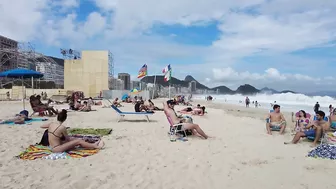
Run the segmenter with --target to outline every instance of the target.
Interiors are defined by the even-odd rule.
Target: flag
[[[147,76],[147,66],[148,65],[144,64],[139,71],[137,79],[138,78],[143,78],[141,77]]]
[[[165,73],[164,77],[164,81],[167,82],[171,79],[172,69],[170,69]]]
[[[170,64],[164,68],[162,72],[163,73],[165,73],[169,71],[170,69],[171,71],[171,67]]]

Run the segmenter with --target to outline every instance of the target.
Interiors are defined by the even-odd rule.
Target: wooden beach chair
[[[140,115],[145,116],[148,122],[150,122],[148,115],[152,115],[155,113],[153,112],[154,113],[150,112],[122,112],[120,109],[113,105],[111,105],[112,109],[114,109],[117,113],[119,116],[118,122],[119,122],[127,115]]]

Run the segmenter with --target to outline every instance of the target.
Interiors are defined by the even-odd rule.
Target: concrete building
[[[64,84],[64,60],[62,59],[57,58],[53,57],[48,57],[51,59],[47,59],[37,58],[38,61],[36,63],[36,71],[38,71],[44,74],[44,80],[50,81],[54,81],[56,85],[60,85],[63,86]],[[49,60],[54,60],[52,61],[47,61]]]
[[[196,81],[191,81],[189,84],[190,93],[191,92],[193,93],[196,92],[196,83],[197,85]]]
[[[18,67],[18,59],[17,55],[18,53],[16,52],[18,47],[18,42],[16,41],[0,35],[0,72],[2,71],[6,71],[12,69],[14,69]],[[15,49],[13,50],[8,50],[10,49]]]
[[[131,88],[131,79],[130,74],[126,73],[118,73],[118,79],[122,80],[124,82],[124,86],[123,90],[130,90]]]
[[[65,60],[64,65],[64,89],[69,90],[76,90],[83,91],[86,97],[93,97],[98,96],[102,90],[109,90],[108,79],[109,81],[109,62],[108,64],[109,56],[109,51],[82,51],[81,59],[72,60]]]

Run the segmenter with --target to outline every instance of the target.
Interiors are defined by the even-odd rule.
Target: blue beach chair
[[[125,115],[141,115],[145,116],[148,122],[150,122],[148,115],[152,115],[155,113],[149,112],[122,112],[120,109],[113,105],[111,105],[112,109],[113,109],[118,113],[119,117],[118,122],[120,122]]]

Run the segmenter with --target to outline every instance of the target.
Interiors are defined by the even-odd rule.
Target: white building
[[[50,81],[54,81],[56,85],[64,85],[64,60],[62,59],[57,58],[53,57],[49,57],[49,58],[54,61],[46,61],[46,59],[41,59],[37,58],[38,62],[36,62],[36,71],[40,72],[44,74],[44,80]]]

